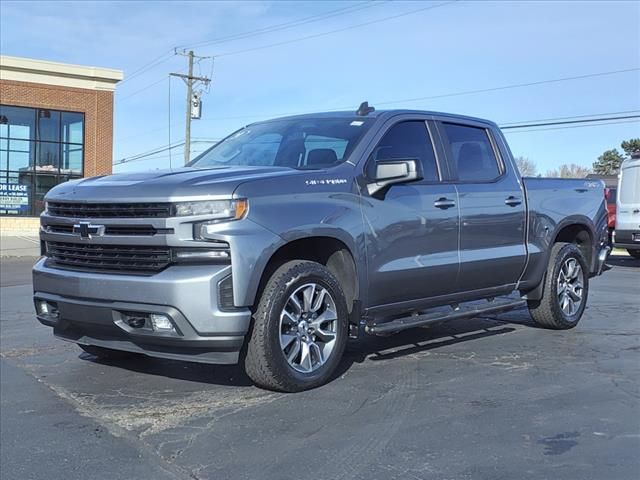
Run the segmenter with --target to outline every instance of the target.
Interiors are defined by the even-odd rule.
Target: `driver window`
[[[394,125],[382,138],[372,154],[373,160],[410,159],[415,159],[422,164],[424,181],[438,181],[439,179],[435,155],[432,143],[424,121],[406,121]]]

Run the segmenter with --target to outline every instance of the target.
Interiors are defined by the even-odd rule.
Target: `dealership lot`
[[[610,258],[612,269],[592,281],[588,308],[580,325],[574,331],[550,331],[534,328],[525,309],[489,318],[460,321],[385,338],[373,338],[350,348],[336,379],[327,386],[301,394],[287,395],[255,389],[238,367],[215,367],[139,357],[117,362],[99,362],[70,344],[53,339],[49,328],[39,325],[33,315],[29,269],[34,258],[2,259],[1,361],[2,365],[1,452],[2,478],[166,478],[293,479],[312,477],[331,479],[479,478],[632,479],[640,474],[640,262],[624,255]]]

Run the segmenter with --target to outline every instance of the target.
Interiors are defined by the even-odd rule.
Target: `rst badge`
[[[94,236],[103,236],[105,233],[105,225],[93,225],[89,222],[79,222],[78,224],[74,224],[73,229],[73,234],[79,235],[81,239],[90,239]]]

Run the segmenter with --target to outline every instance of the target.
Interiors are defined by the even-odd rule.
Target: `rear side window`
[[[459,180],[469,182],[486,182],[494,180],[501,175],[500,168],[486,129],[450,123],[441,123],[449,143],[450,155],[456,167]]]
[[[619,199],[621,204],[636,204],[640,203],[640,166],[626,167],[623,166],[621,173],[621,177]]]
[[[395,125],[385,134],[376,147],[372,155],[374,160],[411,159],[415,159],[422,164],[424,181],[438,181],[439,179],[434,150],[425,122],[421,121],[407,121]]]

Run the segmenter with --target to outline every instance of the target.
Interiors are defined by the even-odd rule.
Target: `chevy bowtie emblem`
[[[83,239],[90,239],[94,236],[103,236],[105,233],[105,225],[93,225],[89,222],[81,222],[73,226],[73,234],[78,235]]]

